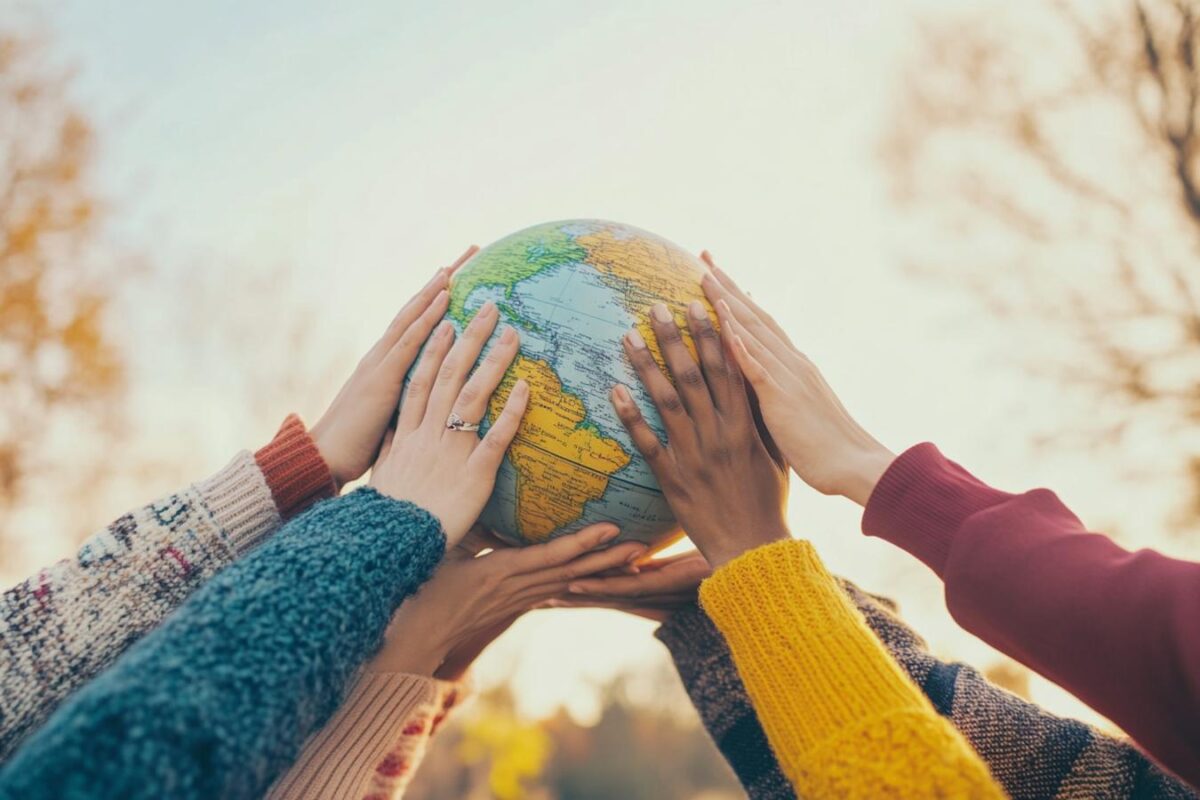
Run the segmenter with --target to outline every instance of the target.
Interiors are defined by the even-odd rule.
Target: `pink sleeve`
[[[1018,495],[995,491],[943,456],[932,444],[921,444],[901,455],[883,476],[867,504],[863,519],[863,532],[889,540],[922,560],[944,579],[948,609],[963,627],[1069,690],[1127,731],[1150,755],[1194,785],[1200,785],[1200,570],[1200,564],[1172,559],[1151,550],[1126,551],[1104,535],[1090,533],[1050,490],[1039,489]]]

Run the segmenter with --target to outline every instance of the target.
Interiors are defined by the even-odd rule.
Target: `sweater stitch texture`
[[[724,637],[776,758],[800,798],[886,798],[941,797],[1000,798],[1005,796],[975,752],[898,667],[829,574],[809,542],[788,540],[752,549],[717,569],[700,587],[700,602]]]
[[[304,504],[333,493],[333,481],[316,446],[297,416],[289,415],[272,441],[254,454],[242,452],[214,476],[125,514],[83,543],[74,559],[61,561],[33,575],[0,595],[0,763],[72,693],[114,662],[127,647],[155,627],[195,589],[231,562],[272,534]],[[287,503],[276,506],[275,497],[283,497]]]
[[[1133,800],[1137,798],[1162,798],[1166,800],[1193,800],[1197,797],[1185,784],[1158,768],[1128,741],[1109,736],[1073,719],[1057,717],[991,683],[969,665],[944,662],[930,654],[923,639],[902,621],[892,600],[865,592],[845,579],[837,581],[896,662],[923,691],[938,712],[951,721],[968,740],[1010,797],[1020,800]],[[697,605],[688,606],[672,614],[655,634],[667,647],[685,688],[707,731],[738,777],[751,800],[793,800],[796,795],[775,760],[719,630]]]
[[[886,539],[920,558],[944,579],[947,608],[960,626],[1076,695],[1127,732],[1149,755],[1200,789],[1200,629],[1195,620],[1200,604],[1200,563],[1168,557],[1151,549],[1128,551],[1103,534],[1093,533],[1048,489],[1012,494],[991,488],[927,443],[910,448],[888,467],[869,498],[862,520],[863,532]]]
[[[445,539],[437,520],[424,510],[366,488],[318,504],[286,525],[269,541],[210,580],[160,626],[127,651],[114,666],[67,700],[0,772],[0,798],[79,800],[174,798],[258,798],[297,755],[303,742],[333,714],[357,668],[378,648],[393,610],[426,580],[444,553]]]

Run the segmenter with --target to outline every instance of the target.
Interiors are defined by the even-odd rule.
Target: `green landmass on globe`
[[[540,542],[602,520],[621,526],[621,539],[663,545],[679,528],[653,476],[610,406],[610,391],[617,382],[629,386],[651,426],[665,439],[662,423],[621,347],[622,335],[636,326],[662,363],[646,314],[653,303],[666,303],[683,327],[689,301],[705,299],[699,283],[705,267],[696,257],[663,238],[631,226],[599,220],[572,220],[541,224],[518,232],[487,246],[457,271],[452,282],[447,316],[460,332],[483,303],[491,299],[499,307],[501,323],[514,326],[522,335],[521,350],[489,405],[484,430],[496,418],[516,380],[525,378],[531,389],[527,414],[498,475],[496,488],[480,521],[514,545]]]

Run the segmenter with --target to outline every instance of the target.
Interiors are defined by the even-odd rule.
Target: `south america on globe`
[[[484,302],[493,301],[501,314],[493,342],[507,323],[521,333],[520,351],[490,403],[479,435],[496,419],[517,379],[526,379],[531,395],[523,423],[498,473],[495,489],[480,522],[513,545],[541,542],[599,521],[613,522],[621,528],[621,540],[639,540],[656,547],[671,538],[679,529],[659,486],[616,415],[610,401],[611,387],[620,382],[632,391],[651,427],[666,441],[661,420],[624,352],[621,338],[633,327],[641,332],[661,366],[662,358],[648,321],[649,308],[660,301],[670,309],[687,337],[686,308],[693,299],[707,304],[699,282],[706,267],[695,256],[663,238],[631,226],[599,220],[569,220],[538,225],[512,234],[481,250],[456,272],[452,280],[447,317],[460,333]]]

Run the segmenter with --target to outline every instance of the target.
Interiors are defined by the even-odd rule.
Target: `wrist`
[[[327,466],[334,485],[338,492],[349,482],[343,470],[339,468],[335,454],[336,450],[329,442],[327,428],[323,417],[311,429],[311,439],[316,450]]]
[[[841,489],[838,493],[861,506],[865,506],[879,481],[897,456],[885,447],[873,441],[869,446],[856,453],[848,465]]]
[[[368,673],[397,672],[433,678],[442,665],[449,648],[442,645],[434,638],[414,633],[395,635],[389,632],[382,648],[364,667],[364,671]]]
[[[744,553],[775,542],[792,538],[785,524],[751,528],[736,537],[731,537],[702,547],[697,544],[713,571],[735,559]]]

